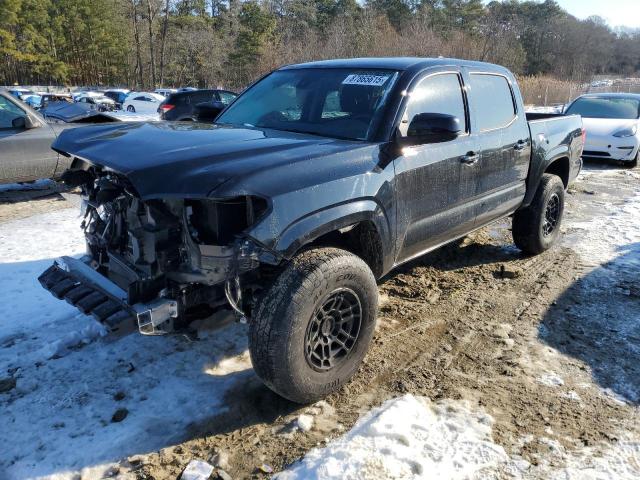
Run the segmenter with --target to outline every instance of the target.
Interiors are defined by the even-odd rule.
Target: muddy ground
[[[494,417],[494,441],[533,464],[550,455],[550,443],[534,440],[541,437],[553,439],[569,450],[615,443],[623,431],[638,432],[638,405],[640,401],[640,360],[640,353],[629,349],[615,324],[618,312],[601,307],[609,302],[636,309],[640,303],[636,271],[618,275],[615,287],[598,293],[583,285],[599,268],[574,249],[574,243],[585,239],[582,231],[572,226],[602,212],[601,202],[618,202],[638,189],[640,177],[623,168],[588,163],[586,176],[569,191],[562,244],[537,257],[524,257],[511,243],[509,220],[471,234],[463,242],[450,245],[397,269],[380,282],[381,303],[378,329],[366,361],[352,382],[317,406],[301,407],[283,400],[264,387],[250,370],[227,398],[228,411],[192,426],[181,443],[157,452],[124,459],[118,473],[143,479],[176,479],[189,461],[195,457],[219,464],[233,478],[265,477],[269,470],[279,471],[311,449],[349,429],[362,413],[398,394],[411,393],[432,398],[468,399]],[[25,203],[40,205],[20,208],[18,212],[55,209],[66,203],[56,194]],[[316,419],[313,429],[305,432],[294,427],[297,416],[307,413]],[[0,219],[7,219],[15,209],[0,204]],[[600,181],[597,173],[603,171],[614,180]],[[612,369],[620,375],[611,378]]]

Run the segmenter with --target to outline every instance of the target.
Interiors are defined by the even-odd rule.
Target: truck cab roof
[[[485,62],[472,61],[448,58],[403,57],[369,57],[365,58],[357,58],[337,59],[318,61],[287,65],[279,69],[281,70],[311,68],[352,68],[375,69],[386,69],[402,71],[449,65],[452,66],[480,68],[487,71],[503,72],[509,72],[506,68],[498,65]]]

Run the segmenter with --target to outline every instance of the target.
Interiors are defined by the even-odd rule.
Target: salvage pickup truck
[[[216,118],[215,123],[147,123],[102,125],[67,130],[58,137],[52,148],[72,161],[62,180],[83,190],[87,254],[81,258],[60,257],[39,279],[43,287],[114,329],[133,323],[145,335],[187,330],[189,323],[226,307],[249,325],[249,349],[256,374],[275,392],[295,402],[311,402],[337,389],[354,375],[370,344],[376,321],[378,296],[377,281],[395,267],[503,217],[513,216],[513,239],[524,254],[539,254],[552,246],[559,236],[566,189],[580,171],[584,134],[579,115],[527,121],[516,79],[507,69],[491,64],[449,59],[369,58],[314,62],[283,67],[255,82]]]

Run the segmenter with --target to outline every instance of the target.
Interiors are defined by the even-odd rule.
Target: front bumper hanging
[[[40,284],[57,298],[65,300],[85,314],[90,315],[103,324],[112,332],[137,322],[140,333],[149,335],[167,333],[161,326],[167,321],[177,317],[178,313],[177,301],[161,298],[147,304],[138,303],[132,306],[127,303],[127,293],[114,283],[94,270],[84,261],[87,257],[79,259],[65,256],[55,260],[53,265],[38,277]]]

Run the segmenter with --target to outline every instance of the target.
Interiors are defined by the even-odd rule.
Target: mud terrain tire
[[[378,292],[374,274],[363,260],[347,251],[335,248],[319,248],[301,253],[289,263],[259,301],[250,325],[249,346],[252,362],[256,373],[270,389],[289,400],[299,403],[311,403],[338,389],[354,375],[367,351],[374,332],[377,312]]]
[[[558,176],[550,174],[544,174],[541,180],[532,202],[528,207],[517,211],[513,216],[512,233],[515,245],[525,253],[536,255],[548,250],[556,241],[559,235],[564,207],[564,184]]]

